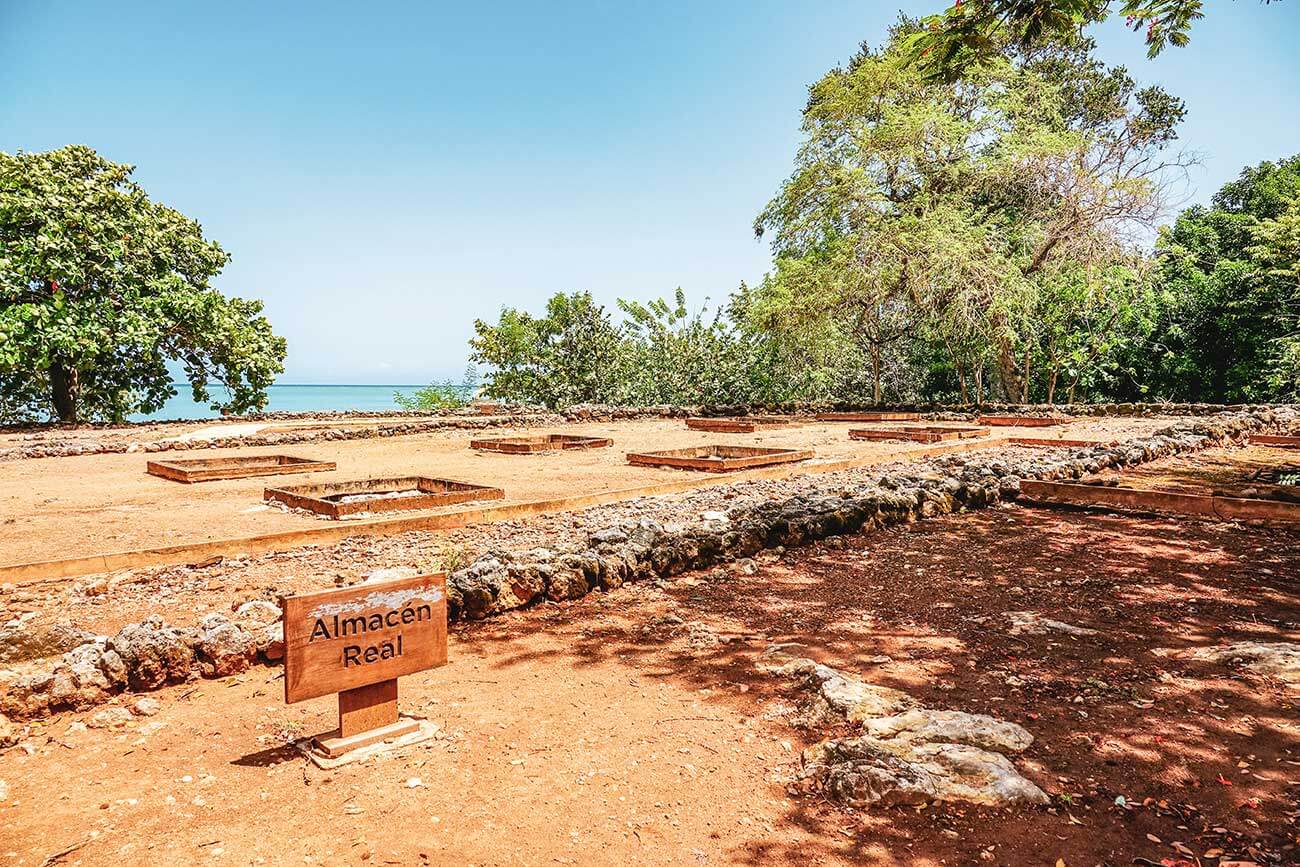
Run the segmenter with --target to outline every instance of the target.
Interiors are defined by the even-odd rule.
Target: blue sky
[[[900,7],[912,13],[935,11],[946,1],[890,3],[819,0],[622,3],[157,3],[0,0],[0,150],[42,150],[73,142],[90,144],[111,159],[137,164],[137,177],[151,195],[200,220],[235,258],[216,285],[224,292],[263,299],[275,328],[289,340],[286,382],[413,383],[461,373],[474,317],[493,319],[503,304],[537,310],[553,292],[588,289],[610,306],[616,297],[652,298],[682,286],[694,302],[723,299],[741,280],[756,281],[770,265],[769,249],[752,236],[752,220],[791,169],[806,86],[867,41],[878,43]],[[1300,152],[1299,2],[1211,1],[1188,46],[1147,62],[1140,39],[1113,22],[1095,32],[1106,60],[1127,63],[1140,80],[1159,82],[1189,103],[1182,143],[1202,154],[1204,166],[1193,173],[1193,199],[1204,200],[1245,165]]]

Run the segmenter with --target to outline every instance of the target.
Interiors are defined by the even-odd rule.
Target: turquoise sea
[[[268,389],[268,411],[304,412],[334,410],[350,410],[371,411],[400,409],[393,399],[394,392],[412,393],[424,385],[377,384],[373,385],[277,384]],[[219,413],[193,401],[188,384],[176,384],[177,394],[159,411],[150,415],[139,414],[130,417],[132,421],[217,418]],[[220,390],[213,388],[214,397]]]

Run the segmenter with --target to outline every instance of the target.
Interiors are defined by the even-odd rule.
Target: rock
[[[9,720],[7,716],[0,714],[0,749],[8,748],[18,743],[23,736],[24,728],[16,724]]]
[[[866,720],[863,724],[863,734],[883,741],[887,740],[897,743],[938,742],[969,745],[1003,753],[1018,753],[1028,748],[1033,742],[1033,736],[1021,726],[985,715],[954,711],[923,709],[914,709],[898,715]]]
[[[138,623],[126,626],[108,642],[108,648],[114,651],[124,663],[130,688],[141,691],[154,690],[169,682],[185,681],[191,674],[195,663],[192,634],[166,625],[159,616],[153,615]]]
[[[95,636],[64,622],[49,624],[36,623],[29,619],[19,619],[10,621],[0,628],[0,664],[52,656],[72,649],[79,645],[93,640]]]
[[[1269,643],[1253,642],[1239,642],[1230,645],[1198,649],[1178,654],[1192,658],[1224,664],[1235,664],[1242,665],[1254,672],[1275,677],[1289,684],[1300,684],[1300,644],[1284,642]]]
[[[583,573],[577,569],[561,567],[554,570],[550,577],[546,592],[546,597],[554,601],[559,601],[577,599],[585,595],[590,589],[590,585]]]
[[[275,622],[280,619],[282,613],[280,606],[263,599],[255,599],[243,603],[234,612],[235,618],[241,622],[249,622],[266,624]]]
[[[735,568],[743,575],[753,575],[757,573],[758,569],[757,565],[753,559],[749,558],[743,558],[735,562]]]
[[[872,737],[829,739],[804,751],[800,778],[820,789],[827,797],[846,806],[860,808],[875,804],[918,804],[933,801],[961,801],[993,807],[1048,803],[1047,795],[1033,783],[1022,776],[1004,755],[967,745],[942,743],[915,745],[901,751],[888,749]]]
[[[110,707],[97,712],[88,720],[87,725],[91,728],[121,728],[131,721],[132,717],[131,711],[123,707]]]
[[[1061,633],[1079,636],[1089,636],[1098,634],[1097,630],[1081,627],[1044,617],[1036,612],[1026,611],[1007,612],[1012,625],[1011,633],[1021,633],[1044,634],[1051,632]]]
[[[801,677],[806,696],[799,706],[799,723],[811,726],[837,727],[847,722],[861,723],[861,737],[828,739],[805,750],[800,779],[835,801],[856,808],[876,803],[913,804],[935,800],[960,801],[992,806],[1047,802],[1047,795],[1019,773],[1003,753],[1023,752],[1033,741],[1032,735],[1021,726],[979,714],[922,708],[913,698],[898,690],[871,685],[831,667],[789,653],[791,645],[770,647],[759,665],[783,676]]]
[[[795,657],[785,652],[791,645],[777,645],[766,651],[758,665],[776,674],[801,678],[801,685],[807,694],[798,706],[796,723],[810,728],[835,725],[894,715],[917,707],[915,700],[900,690],[870,684],[804,657]]]
[[[160,705],[158,701],[148,697],[142,697],[132,704],[130,710],[131,713],[138,716],[152,716],[158,713],[160,709]]]
[[[259,628],[253,631],[253,635],[257,651],[266,659],[273,662],[283,659],[284,651],[283,625],[277,622]]]
[[[393,567],[391,568],[381,568],[373,570],[366,575],[365,579],[365,583],[374,583],[401,579],[405,578],[414,577],[420,573],[412,567]]]
[[[220,614],[210,614],[201,619],[199,625],[199,636],[195,646],[203,673],[208,676],[220,677],[243,672],[249,668],[257,653],[257,644],[249,633]]]

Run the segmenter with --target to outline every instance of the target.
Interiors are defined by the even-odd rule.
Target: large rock
[[[65,622],[46,624],[20,618],[10,621],[0,628],[0,664],[40,658],[62,653],[94,639],[94,635]]]
[[[156,689],[169,682],[179,682],[189,678],[195,666],[194,637],[190,632],[167,626],[159,616],[153,615],[138,623],[126,626],[108,642],[108,647],[122,659],[126,667],[127,682],[131,689],[143,691]]]
[[[823,727],[893,715],[917,707],[917,701],[900,690],[870,684],[808,658],[794,656],[787,651],[792,645],[777,645],[769,649],[759,661],[760,667],[779,675],[799,678],[804,695],[798,706],[796,723],[809,728]]]
[[[222,615],[210,613],[199,621],[199,635],[195,646],[198,653],[199,663],[205,676],[221,677],[246,671],[255,659],[258,649],[257,644],[252,635]]]
[[[1240,642],[1229,645],[1197,649],[1179,654],[1192,658],[1224,664],[1241,665],[1255,672],[1275,677],[1289,684],[1300,685],[1300,644],[1284,642],[1267,643],[1257,642]]]
[[[918,804],[933,801],[961,801],[995,807],[1047,803],[1047,794],[1021,775],[1004,755],[969,745],[944,743],[910,745],[903,749],[889,747],[873,737],[830,739],[806,749],[800,778],[819,789],[829,798],[844,805],[859,808],[877,804]]]
[[[846,806],[863,807],[872,804],[922,803],[935,800],[960,801],[992,806],[1047,802],[1046,793],[1021,775],[1003,753],[1020,753],[1032,743],[1032,735],[1021,726],[985,715],[920,707],[912,697],[898,690],[872,685],[831,667],[789,653],[790,645],[772,647],[760,660],[760,667],[782,676],[797,678],[805,694],[795,721],[803,725],[833,727],[852,721],[861,724],[861,737],[827,739],[804,751],[800,778],[805,785]]]
[[[955,711],[918,708],[901,714],[863,721],[863,733],[878,740],[901,744],[936,743],[962,744],[1005,753],[1018,753],[1028,748],[1033,742],[1033,736],[1021,726],[985,715]]]

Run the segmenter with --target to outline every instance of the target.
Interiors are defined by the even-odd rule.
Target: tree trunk
[[[78,406],[79,390],[78,373],[75,368],[69,369],[57,361],[51,364],[49,371],[53,403],[60,422],[67,424],[76,424],[78,420]]]
[[[1027,343],[1025,351],[1023,370],[1023,376],[1021,385],[1020,404],[1029,404],[1029,394],[1031,377],[1032,351],[1032,346]]]
[[[1054,406],[1054,394],[1058,376],[1058,371],[1054,365],[1049,374],[1047,386],[1047,403]]]
[[[872,364],[873,390],[873,405],[879,405],[881,401],[880,370],[881,366],[881,349],[877,346],[873,345],[870,351]]]

